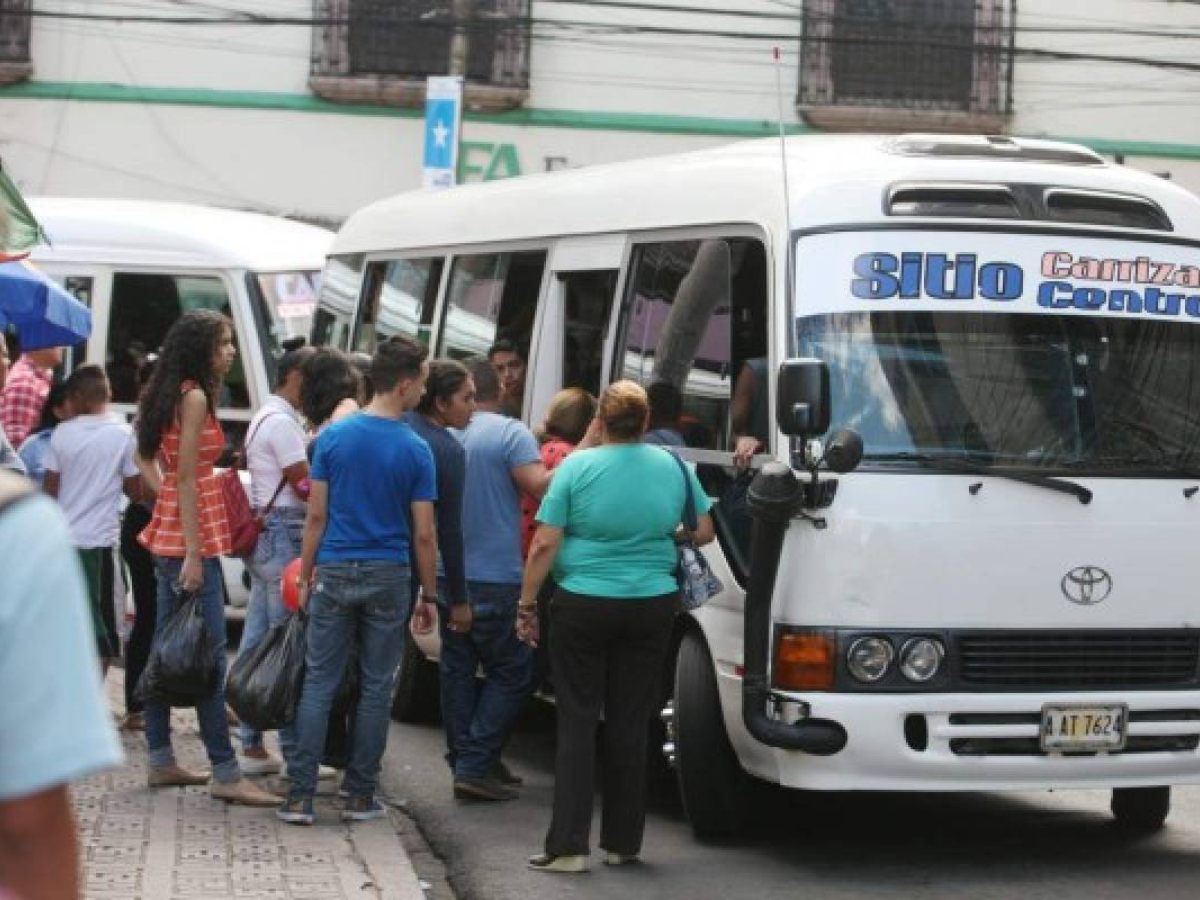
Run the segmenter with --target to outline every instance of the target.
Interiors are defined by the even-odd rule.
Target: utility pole
[[[473,17],[474,5],[474,0],[452,0],[452,12],[454,23],[454,30],[451,40],[449,51],[449,74],[466,77],[468,68],[470,37],[469,27]]]

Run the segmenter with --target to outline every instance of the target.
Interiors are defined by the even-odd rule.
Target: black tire
[[[720,706],[716,676],[709,652],[701,636],[693,632],[685,635],[680,646],[675,668],[675,734],[678,786],[682,805],[697,838],[706,839],[727,837],[741,830],[745,822],[748,779],[737,760],[725,729]]]
[[[1117,825],[1124,830],[1135,833],[1146,833],[1156,831],[1162,828],[1169,814],[1171,788],[1167,786],[1140,788],[1124,788],[1114,789],[1112,793],[1111,809]]]
[[[403,654],[395,679],[391,716],[394,721],[411,724],[435,721],[440,717],[440,690],[438,669],[435,663],[427,659],[410,634],[406,629]]]

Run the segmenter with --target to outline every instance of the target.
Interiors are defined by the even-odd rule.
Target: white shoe
[[[319,765],[318,770],[318,780],[327,780],[337,778],[339,770],[329,766],[323,765]],[[290,780],[290,776],[287,765],[283,765],[281,773],[281,778]]]
[[[271,775],[279,773],[283,767],[281,760],[272,755],[261,757],[242,755],[239,760],[239,766],[242,772],[247,775]]]

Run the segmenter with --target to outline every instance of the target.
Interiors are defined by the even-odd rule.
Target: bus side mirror
[[[777,379],[777,397],[776,416],[779,427],[786,435],[802,438],[814,437],[826,433],[830,424],[830,388],[828,367],[824,361],[807,358],[785,360],[780,366]]]
[[[835,432],[826,443],[824,454],[824,462],[831,471],[839,474],[843,474],[853,471],[862,460],[864,449],[863,440],[857,432],[849,429],[842,429]]]

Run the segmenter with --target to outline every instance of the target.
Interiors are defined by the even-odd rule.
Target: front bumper
[[[821,757],[763,747],[740,724],[740,678],[721,678],[727,727],[748,769],[788,787],[824,790],[1009,790],[1132,787],[1200,782],[1200,691],[906,694],[875,695],[805,694],[811,716],[840,722],[848,732],[848,745],[835,756]],[[1128,749],[1120,752],[1079,755],[1045,754],[1038,747],[1042,705],[1049,704],[1125,704],[1130,712]],[[800,704],[784,703],[781,712],[788,721],[800,715]]]

